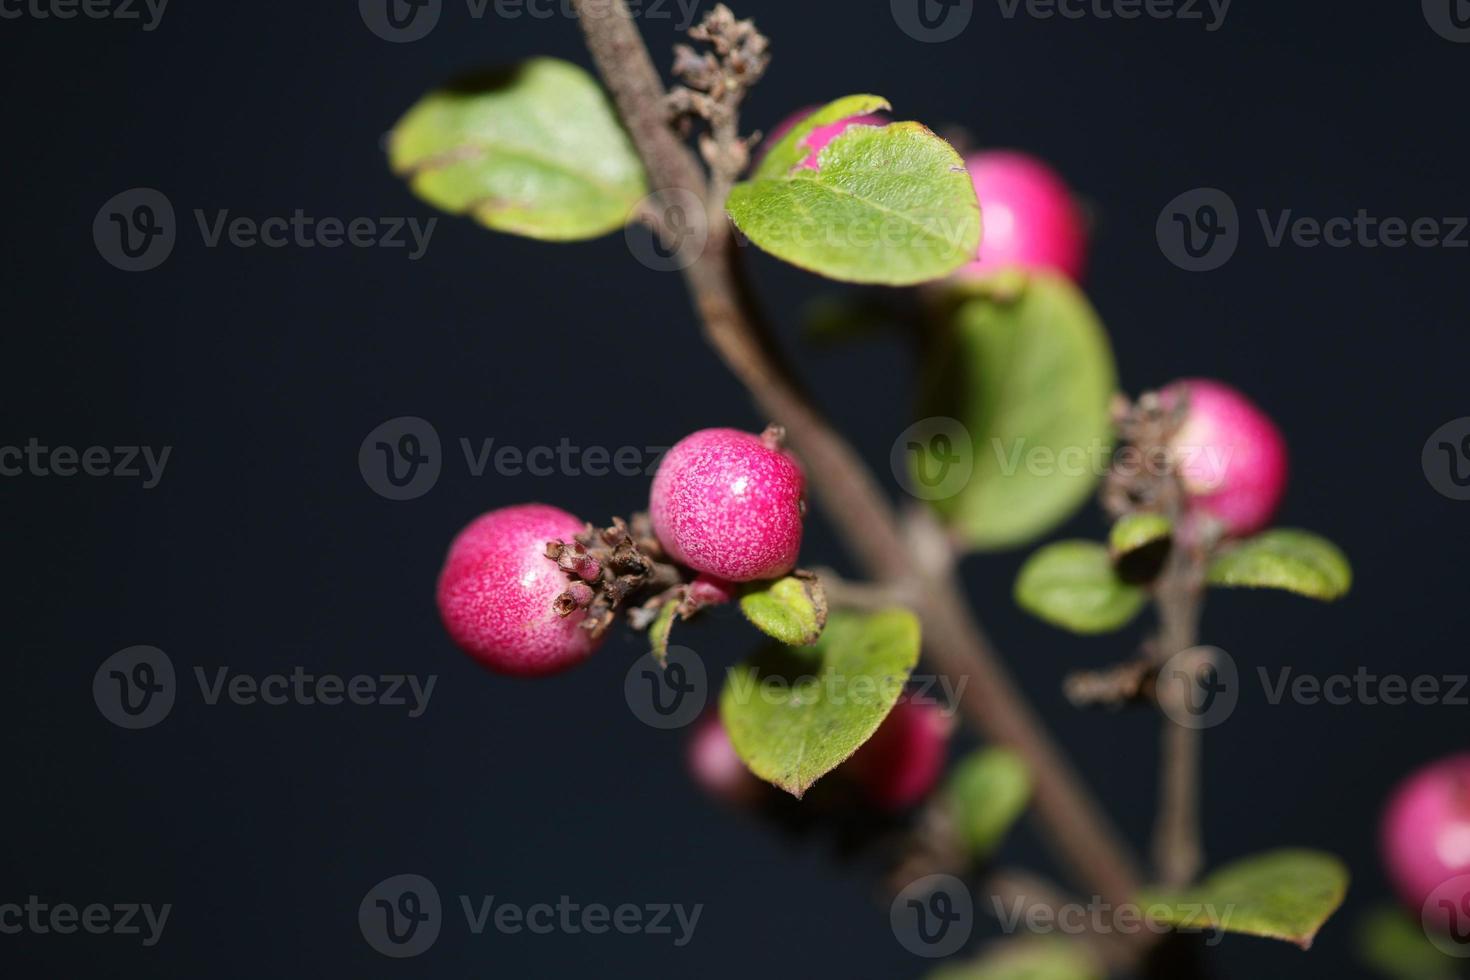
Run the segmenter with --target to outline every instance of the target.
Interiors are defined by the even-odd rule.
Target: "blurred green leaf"
[[[1393,980],[1457,980],[1463,960],[1448,956],[1433,944],[1426,935],[1421,923],[1396,906],[1384,905],[1371,910],[1362,920],[1359,927],[1358,944],[1360,957],[1376,971]]]
[[[413,106],[394,128],[388,142],[390,165],[425,202],[451,213],[471,215],[490,229],[546,240],[590,239],[624,226],[647,189],[642,165],[599,84],[577,65],[551,58],[534,58],[510,69],[469,78],[432,93]]]
[[[1168,517],[1163,514],[1138,512],[1126,515],[1118,520],[1112,527],[1109,538],[1109,549],[1115,561],[1131,553],[1168,538],[1172,535],[1173,525]]]
[[[1146,890],[1138,899],[1150,919],[1192,932],[1209,929],[1286,940],[1308,950],[1323,924],[1344,901],[1349,881],[1349,871],[1339,859],[1327,853],[1297,849],[1283,849],[1243,859],[1213,872],[1198,886],[1180,891]]]
[[[1322,600],[1335,600],[1347,594],[1352,584],[1351,566],[1342,551],[1326,539],[1307,531],[1292,529],[1272,529],[1240,543],[1213,560],[1208,572],[1209,585],[1228,587],[1275,588]]]
[[[1011,750],[996,747],[976,751],[960,762],[949,776],[946,787],[946,798],[957,829],[967,843],[974,859],[985,859],[998,847],[1012,826],[1024,812],[1030,799],[1031,781],[1029,772],[1020,756]]]
[[[928,975],[927,980],[1104,980],[1105,972],[1087,953],[1079,941],[1057,938],[1027,938],[1001,942],[969,963],[951,963]]]
[[[1023,609],[1052,624],[1079,634],[1109,633],[1124,626],[1140,612],[1147,600],[1146,592],[1119,579],[1107,549],[1101,544],[1077,539],[1047,545],[1032,555],[1022,567],[1015,584],[1015,599]]]
[[[1110,464],[1113,441],[1110,404],[1117,385],[1113,355],[1103,325],[1083,294],[1067,278],[1035,273],[1011,300],[985,295],[973,296],[956,302],[925,359],[921,415],[959,419],[970,432],[974,466],[969,482],[956,494],[933,503],[971,549],[990,550],[1021,546],[1054,530],[1089,499]],[[922,451],[914,461],[916,468],[934,465]]]

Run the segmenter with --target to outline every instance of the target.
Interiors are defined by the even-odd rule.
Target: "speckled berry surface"
[[[1270,418],[1242,393],[1221,382],[1205,379],[1185,379],[1169,386],[1163,391],[1164,404],[1172,404],[1187,389],[1189,398],[1188,416],[1171,441],[1193,513],[1213,518],[1223,524],[1230,535],[1243,536],[1256,533],[1271,523],[1286,489],[1288,465],[1285,439]]]
[[[889,120],[881,114],[863,114],[814,128],[803,140],[810,153],[796,169],[817,169],[817,159],[823,149],[851,125],[886,126]],[[791,114],[778,124],[762,142],[754,159],[757,166],[765,153],[803,120],[821,107],[809,106]]]
[[[952,721],[933,701],[904,696],[872,736],[845,765],[846,771],[876,806],[891,811],[907,809],[921,801],[933,790],[944,770]]]
[[[717,712],[711,711],[701,718],[691,730],[687,747],[687,762],[692,778],[705,792],[718,799],[737,804],[748,804],[758,799],[764,784],[752,774],[739,757]]]
[[[1445,882],[1470,874],[1470,754],[1461,754],[1438,761],[1415,772],[1393,792],[1383,818],[1380,842],[1385,867],[1395,888],[1409,912],[1417,918],[1423,912],[1426,901]],[[1464,908],[1463,901],[1470,896],[1470,878],[1461,893],[1436,895]],[[1437,906],[1426,911],[1448,926],[1447,910]]]
[[[768,447],[759,436],[732,429],[707,429],[692,434],[673,446],[661,462],[651,487],[650,514],[655,534],[674,562],[733,583],[780,577],[795,567],[802,539],[804,475],[794,460],[782,451]]]
[[[1058,272],[1076,281],[1081,279],[1085,266],[1087,237],[1085,218],[1070,189],[1058,174],[1042,161],[1016,151],[990,151],[973,154],[965,159],[981,207],[983,234],[977,260],[962,268],[958,275],[965,277],[983,277],[1004,269],[1018,267],[1029,271],[1044,270]]]
[[[570,585],[568,577],[545,553],[548,540],[569,541],[585,527],[582,521],[565,511],[544,504],[524,504],[487,512],[462,530],[452,543],[438,581],[437,603],[444,626],[459,647],[492,670],[510,675],[535,676],[558,672],[585,660],[601,643],[577,625],[585,618],[581,610],[563,618],[553,610],[553,600]]]

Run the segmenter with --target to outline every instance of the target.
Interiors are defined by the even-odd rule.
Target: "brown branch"
[[[963,686],[961,707],[984,736],[1014,749],[1024,758],[1033,774],[1035,811],[1055,852],[1088,887],[1115,904],[1131,900],[1139,879],[1130,853],[1018,691],[971,614],[957,581],[951,574],[933,575],[921,570],[906,546],[894,511],[857,454],[816,411],[781,362],[739,272],[737,253],[726,221],[712,222],[705,251],[684,273],[708,340],[747,389],[762,413],[786,427],[792,448],[803,458],[817,500],[867,573],[877,581],[914,586],[923,597],[917,604],[927,651],[938,671],[973,681]],[[672,133],[664,113],[664,90],[624,0],[574,0],[593,58],[618,107],[655,189],[706,187],[692,154]],[[720,202],[706,200],[712,213],[721,214]]]
[[[1192,882],[1204,862],[1200,808],[1201,731],[1174,721],[1184,706],[1176,704],[1174,712],[1163,712],[1161,743],[1161,787],[1153,841],[1153,857],[1160,878],[1166,885],[1181,886]],[[1156,587],[1155,599],[1160,625],[1157,653],[1160,663],[1196,645],[1202,601],[1199,553],[1194,547],[1175,546]],[[1161,683],[1156,688],[1161,699],[1188,697],[1186,685]]]

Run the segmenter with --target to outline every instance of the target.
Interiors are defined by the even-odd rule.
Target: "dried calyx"
[[[628,621],[636,629],[646,628],[658,609],[666,602],[679,601],[681,615],[686,619],[704,605],[713,604],[703,592],[691,589],[681,568],[669,562],[653,533],[646,513],[637,513],[631,523],[615,517],[610,525],[600,528],[589,525],[570,542],[555,540],[547,543],[546,553],[569,577],[569,587],[554,600],[554,608],[563,618],[579,610],[587,611],[582,626],[596,637],[602,636],[614,622],[619,611],[626,609]]]

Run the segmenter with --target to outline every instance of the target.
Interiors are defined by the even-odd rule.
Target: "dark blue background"
[[[638,509],[647,494],[642,478],[470,478],[457,451],[458,437],[519,445],[664,446],[698,426],[764,423],[704,344],[678,279],[637,265],[620,236],[561,247],[488,234],[467,220],[441,220],[422,262],[393,249],[205,249],[190,214],[196,208],[248,216],[431,216],[385,168],[380,139],[411,101],[457,71],[543,52],[588,63],[573,21],[474,19],[455,1],[427,40],[392,46],[367,31],[353,3],[174,3],[155,32],[112,21],[0,20],[4,275],[0,444],[174,446],[159,488],[116,479],[3,479],[7,676],[0,901],[174,903],[158,947],[118,937],[0,936],[0,970],[19,976],[500,976],[919,977],[927,967],[894,942],[870,874],[703,800],[682,775],[680,738],[640,725],[620,694],[636,640],[620,635],[583,669],[537,684],[490,677],[453,650],[437,624],[431,586],[449,536],[483,509],[539,498],[594,519]],[[965,35],[943,46],[911,41],[880,4],[741,3],[775,41],[775,66],[748,106],[747,125],[767,127],[792,108],[859,90],[886,94],[903,117],[967,126],[978,143],[1021,146],[1053,160],[1096,209],[1090,293],[1111,328],[1127,391],[1201,373],[1239,384],[1278,418],[1293,447],[1294,479],[1281,517],[1341,541],[1359,574],[1352,598],[1332,608],[1276,594],[1213,595],[1202,638],[1233,652],[1249,677],[1257,664],[1309,672],[1464,672],[1466,505],[1438,496],[1420,471],[1420,447],[1436,426],[1470,412],[1464,380],[1466,250],[1267,248],[1253,212],[1430,217],[1466,215],[1464,96],[1470,52],[1429,30],[1417,5],[1236,4],[1217,33],[1196,22],[1008,19],[984,1]],[[1251,683],[1234,718],[1207,736],[1209,852],[1216,861],[1281,844],[1317,845],[1348,858],[1356,880],[1310,956],[1266,940],[1231,939],[1216,959],[1223,977],[1352,976],[1355,918],[1386,893],[1373,841],[1385,792],[1409,767],[1465,745],[1465,708],[1271,705]],[[1008,596],[1019,553],[968,560],[962,571],[983,617],[1029,691],[1135,843],[1145,844],[1153,805],[1154,721],[1072,712],[1058,691],[1065,672],[1126,657],[1139,634],[1079,641],[1018,614]],[[502,900],[705,904],[693,944],[647,936],[470,936],[452,920],[432,951],[406,964],[382,959],[358,934],[356,904],[376,881],[401,871],[428,875],[445,896],[494,894]],[[908,347],[891,338],[824,353],[799,340],[798,308],[827,284],[756,257],[782,335],[826,406],[879,470],[909,416]],[[192,685],[193,666],[263,674],[299,665],[316,672],[438,674],[432,707],[416,721],[391,708],[204,706]],[[1156,215],[1173,196],[1200,185],[1228,190],[1249,222],[1239,254],[1221,271],[1193,276],[1168,264],[1153,238]],[[179,705],[158,728],[128,733],[102,719],[87,692],[102,659],[133,643],[163,647],[186,678]],[[395,504],[373,495],[357,469],[358,443],[380,421],[404,414],[430,419],[446,442],[446,474],[427,497]],[[128,275],[102,262],[89,229],[104,200],[137,185],[161,189],[180,213],[180,244],[161,269]],[[751,634],[717,619],[684,635],[714,665],[742,654]],[[644,378],[632,396],[560,398],[551,378],[597,363],[586,383]],[[820,518],[809,533],[809,564],[845,561]],[[675,35],[668,20],[645,25],[662,64]],[[1028,830],[1007,859],[1045,860]],[[1090,509],[1069,530],[1098,535],[1102,520]]]

